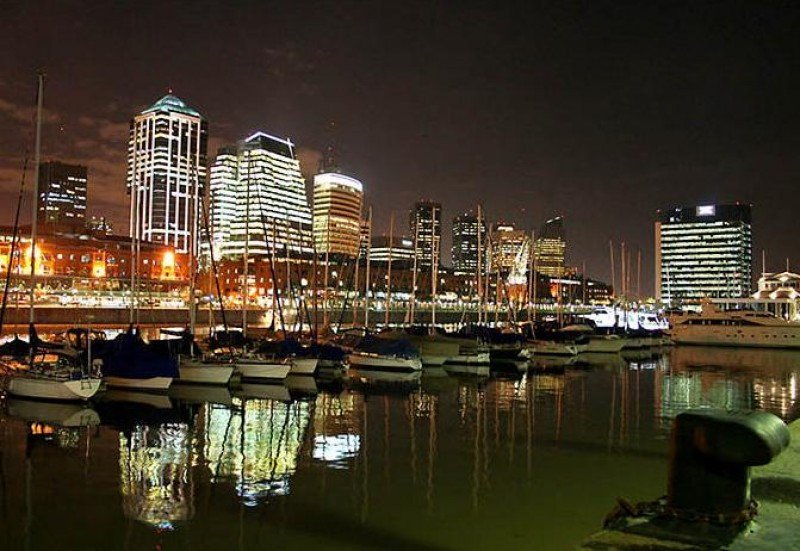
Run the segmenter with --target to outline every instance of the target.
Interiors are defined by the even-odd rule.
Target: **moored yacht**
[[[700,314],[689,314],[675,317],[672,321],[671,338],[677,345],[695,345],[768,348],[800,349],[800,323],[789,322],[766,312],[744,310],[730,311],[719,311],[710,301],[706,300],[702,302]]]

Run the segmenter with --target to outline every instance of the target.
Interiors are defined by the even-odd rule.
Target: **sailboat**
[[[35,154],[35,170],[32,198],[31,246],[30,293],[28,360],[27,365],[22,362],[2,363],[6,372],[5,381],[5,389],[7,393],[18,397],[70,401],[86,401],[98,392],[102,380],[95,374],[91,374],[92,364],[90,351],[85,370],[79,355],[68,349],[57,346],[49,346],[38,338],[35,329],[35,287],[37,210],[38,185],[41,150],[41,130],[44,76],[39,72],[38,79]],[[45,355],[37,362],[37,350],[45,350],[51,348],[51,354]],[[8,270],[12,270],[13,258],[10,258]]]
[[[177,381],[182,383],[228,385],[235,368],[232,358],[221,358],[211,355],[205,356],[197,345],[194,339],[196,328],[196,318],[195,289],[197,273],[197,262],[196,255],[197,249],[198,217],[200,212],[199,181],[198,171],[195,165],[194,174],[194,217],[192,229],[189,266],[190,270],[189,311],[189,330],[179,335],[181,342],[181,347],[178,354],[178,364],[179,376]],[[213,255],[213,250],[209,239],[209,254]],[[222,300],[220,295],[220,307],[222,308]],[[170,333],[162,329],[162,333]]]

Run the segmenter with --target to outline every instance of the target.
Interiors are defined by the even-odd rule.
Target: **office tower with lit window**
[[[431,201],[418,201],[414,205],[409,214],[410,238],[415,242],[415,253],[417,257],[418,268],[430,267],[434,265],[439,266],[441,257],[441,225],[442,207],[440,203]]]
[[[200,203],[205,195],[207,141],[208,137],[207,122],[197,111],[172,94],[167,94],[131,120],[128,153],[127,190],[131,196],[130,235],[142,240],[174,246],[178,252],[187,253],[193,241],[193,233],[200,211]]]
[[[294,144],[290,141],[257,131],[236,146],[221,148],[211,170],[211,219],[217,221],[212,230],[215,247],[223,258],[241,257],[245,252],[255,256],[272,254],[273,248],[277,256],[309,255],[312,251],[312,216]]]
[[[527,233],[523,230],[518,230],[513,224],[499,223],[493,226],[491,237],[491,271],[498,271],[502,274],[508,274],[522,262],[525,264],[520,268],[527,269],[526,264],[529,258],[528,253],[530,243]]]
[[[452,258],[454,273],[458,275],[475,275],[477,270],[479,234],[482,247],[487,250],[486,227],[484,223],[480,223],[475,215],[471,213],[465,213],[453,218],[452,227]]]
[[[686,304],[697,303],[703,298],[735,298],[749,295],[751,284],[752,260],[751,206],[742,204],[721,204],[674,208],[658,212],[655,228],[655,289],[656,297],[668,304]]]
[[[371,263],[376,264],[388,264],[390,257],[395,268],[413,268],[414,249],[412,240],[403,236],[393,236],[391,243],[388,235],[378,235],[371,238]]]
[[[63,163],[56,161],[49,161],[40,164],[37,206],[39,224],[45,229],[52,232],[59,232],[78,233],[83,230],[86,222],[87,184],[87,167]]]
[[[338,255],[349,258],[355,258],[359,251],[360,228],[363,197],[363,186],[358,180],[335,172],[327,172],[314,175],[313,194],[313,232],[316,249],[319,254],[327,254]]]
[[[563,218],[559,216],[548,220],[544,223],[536,237],[534,249],[534,257],[536,264],[536,271],[549,277],[556,278],[562,277],[565,272],[565,257],[566,245]]]

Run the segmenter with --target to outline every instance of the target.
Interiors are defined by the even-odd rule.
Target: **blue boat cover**
[[[365,335],[359,342],[355,348],[358,351],[385,356],[391,356],[408,359],[419,358],[419,351],[409,340],[403,339],[386,339],[371,335]]]
[[[128,331],[119,335],[105,346],[101,354],[97,356],[103,359],[103,369],[103,375],[135,379],[143,379],[155,377],[179,377],[177,358],[161,347],[146,343],[137,333],[130,329]]]

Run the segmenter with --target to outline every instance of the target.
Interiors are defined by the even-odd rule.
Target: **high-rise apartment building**
[[[742,204],[723,204],[675,208],[659,211],[655,225],[655,290],[657,298],[667,303],[697,303],[702,298],[733,298],[748,296],[751,288],[752,252],[751,206]]]
[[[40,166],[37,204],[39,224],[48,230],[56,232],[80,232],[84,229],[86,221],[87,189],[87,167],[63,163],[56,161],[42,162]]]
[[[559,216],[548,220],[544,223],[536,237],[534,249],[534,256],[537,272],[553,278],[563,277],[565,270],[565,257],[566,245],[563,218]]]
[[[419,268],[435,266],[439,266],[441,257],[441,225],[442,207],[440,203],[426,200],[415,203],[409,214],[410,237],[415,243],[415,252]]]
[[[363,195],[363,185],[357,180],[339,173],[332,172],[315,175],[313,187],[313,233],[317,253],[339,255],[353,259],[358,255]]]
[[[312,251],[312,218],[304,183],[294,145],[290,140],[275,137],[263,132],[257,132],[236,145],[221,148],[211,170],[211,199],[212,239],[216,251],[223,257],[238,257],[246,252],[250,255],[269,255],[274,250],[276,255],[309,255]]]
[[[480,225],[477,216],[471,213],[465,213],[453,218],[452,227],[452,260],[454,273],[458,275],[476,274],[478,263],[478,256],[479,234],[481,245],[484,250],[488,250],[486,234],[486,225],[481,221]]]
[[[131,120],[128,156],[127,189],[131,196],[130,235],[142,240],[174,246],[179,253],[189,252],[200,212],[200,202],[204,196],[206,183],[207,123],[199,113],[174,95],[168,94]]]

